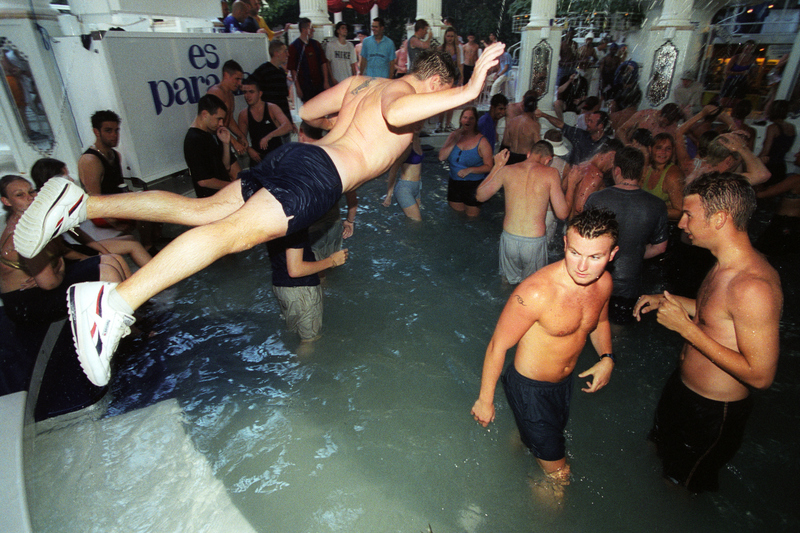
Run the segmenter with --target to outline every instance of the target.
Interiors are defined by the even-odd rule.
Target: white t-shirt
[[[336,39],[328,42],[326,46],[326,56],[330,64],[333,75],[337,83],[353,75],[351,65],[356,63],[356,54],[353,44],[348,41],[342,44]]]

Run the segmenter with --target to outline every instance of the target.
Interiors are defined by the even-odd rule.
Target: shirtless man
[[[216,96],[222,100],[228,111],[225,116],[223,126],[231,132],[231,147],[237,155],[243,155],[247,153],[247,141],[246,132],[241,131],[237,123],[233,118],[235,115],[235,106],[234,93],[240,88],[243,78],[243,69],[236,61],[228,60],[223,64],[222,73],[222,81],[210,87],[207,93]],[[234,160],[231,165],[230,170],[231,179],[236,179],[237,175],[241,168],[237,161]]]
[[[526,160],[533,145],[540,140],[541,127],[538,121],[534,118],[534,114],[537,108],[537,101],[536,97],[531,95],[525,98],[523,105],[523,113],[510,120],[508,120],[501,144],[501,149],[509,149],[508,165],[513,165]]]
[[[156,258],[120,285],[77,285],[70,288],[71,318],[79,359],[94,383],[105,384],[110,377],[109,361],[121,337],[127,334],[133,321],[132,311],[156,294],[200,270],[224,255],[238,252],[306,227],[322,216],[343,194],[386,171],[410,143],[417,123],[450,108],[468,103],[480,94],[488,69],[494,65],[505,47],[501,42],[487,49],[479,59],[472,81],[466,86],[452,87],[457,68],[448,55],[437,51],[424,51],[415,69],[399,80],[352,77],[303,104],[299,116],[314,126],[326,126],[331,132],[314,144],[289,143],[276,150],[259,165],[241,173],[239,179],[208,199],[192,199],[160,190],[135,194],[89,197],[62,180],[51,180],[28,209],[15,234],[15,247],[23,255],[35,255],[55,235],[68,229],[89,216],[122,216],[196,226],[171,242]]]
[[[500,274],[511,284],[519,283],[548,264],[546,228],[546,216],[551,203],[557,218],[564,219],[569,211],[562,189],[558,171],[549,166],[553,158],[552,146],[544,140],[534,144],[528,151],[526,161],[506,167],[509,156],[508,150],[503,150],[494,157],[494,168],[478,188],[476,195],[478,201],[486,201],[501,188],[505,189],[505,215],[500,242]]]
[[[467,42],[462,46],[464,63],[463,66],[464,78],[463,83],[468,83],[474,69],[475,64],[478,58],[480,48],[478,44],[475,40],[474,32],[467,35]]]
[[[657,322],[681,335],[685,340],[677,370],[668,381],[661,396],[650,438],[655,442],[664,467],[663,476],[693,492],[718,489],[717,473],[733,456],[741,443],[746,420],[752,407],[749,388],[766,389],[773,381],[777,368],[779,352],[779,325],[783,299],[779,276],[763,256],[752,247],[747,231],[748,220],[756,208],[755,193],[745,178],[735,174],[708,173],[687,185],[680,226],[695,245],[710,250],[717,261],[701,285],[696,300],[667,293],[641,296],[634,309],[637,320],[644,313],[658,310]]]
[[[572,166],[567,176],[566,201],[569,208],[569,216],[571,217],[582,211],[586,201],[591,194],[603,189],[603,175],[611,170],[613,166],[616,150],[623,148],[622,142],[615,139],[610,139],[603,144],[597,154],[588,161],[579,165]]]
[[[262,97],[263,93],[256,80],[251,77],[243,82],[241,88],[248,107],[240,112],[238,119],[239,130],[250,136],[250,145],[248,145],[247,152],[252,162],[257,164],[269,152],[278,148],[283,144],[282,136],[291,132],[292,124],[280,108],[275,104],[263,101]]]
[[[604,270],[616,253],[617,224],[611,212],[592,209],[584,211],[569,221],[565,238],[565,258],[538,271],[517,287],[504,308],[486,352],[481,381],[480,394],[471,411],[475,420],[485,427],[495,419],[494,399],[496,384],[502,372],[507,351],[516,345],[515,359],[503,377],[503,387],[517,423],[523,443],[530,448],[547,477],[555,485],[568,485],[570,480],[570,468],[566,461],[563,431],[567,423],[572,386],[572,374],[588,336],[601,359],[578,378],[592,377],[581,390],[592,394],[608,383],[615,364],[608,318],[608,303],[612,288],[611,275]]]

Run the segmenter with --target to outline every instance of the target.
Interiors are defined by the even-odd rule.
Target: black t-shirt
[[[198,181],[214,178],[230,182],[229,174],[223,163],[223,152],[224,146],[217,136],[194,127],[190,127],[185,137],[184,144],[184,157],[190,172],[196,195],[199,198],[209,197],[216,193],[216,189],[199,186]]]
[[[320,280],[317,274],[295,278],[290,277],[288,271],[286,253],[287,249],[303,249],[303,261],[312,262],[316,260],[310,245],[308,230],[304,229],[289,235],[270,241],[266,243],[271,264],[272,270],[272,280],[273,286],[288,287],[315,286],[320,284]]]
[[[613,295],[628,298],[637,298],[641,293],[641,274],[644,252],[648,244],[660,244],[668,239],[667,208],[665,202],[659,198],[641,189],[625,190],[614,186],[591,194],[585,203],[585,209],[591,206],[605,208],[615,213],[619,225],[618,252],[608,267],[613,279]]]

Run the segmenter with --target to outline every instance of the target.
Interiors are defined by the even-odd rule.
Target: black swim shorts
[[[311,144],[291,143],[282,146],[271,152],[256,166],[239,173],[238,177],[241,181],[243,199],[246,201],[262,187],[266,189],[280,202],[287,217],[294,217],[289,220],[287,234],[306,228],[324,215],[342,195],[342,184],[338,171],[329,156],[322,148]]]
[[[742,442],[746,421],[752,409],[752,397],[733,402],[725,402],[708,399],[692,391],[682,381],[677,369],[667,381],[658,404],[654,426],[648,438],[655,442],[659,456],[662,460],[664,476],[676,483],[683,485],[693,492],[718,489],[718,472],[735,454]]]
[[[476,190],[483,180],[455,180],[448,178],[448,187],[447,198],[448,202],[461,203],[467,206],[476,207],[482,206],[484,202],[479,202],[476,198]]]
[[[565,441],[564,432],[568,419],[572,388],[572,374],[559,383],[544,382],[531,379],[521,375],[511,364],[502,379],[507,399],[512,410],[523,442],[537,458],[547,461],[556,461],[565,458]]]

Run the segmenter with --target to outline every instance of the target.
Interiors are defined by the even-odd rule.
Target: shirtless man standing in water
[[[666,384],[657,408],[655,422],[649,438],[656,443],[666,478],[695,492],[718,489],[717,473],[733,456],[741,444],[746,420],[752,407],[749,388],[766,389],[773,381],[777,367],[779,351],[779,324],[783,299],[779,276],[763,256],[752,247],[747,231],[747,223],[756,206],[756,195],[745,178],[736,174],[708,173],[687,186],[680,225],[694,245],[709,249],[717,261],[702,283],[696,300],[669,294],[642,295],[633,309],[637,320],[644,313],[657,310],[658,322],[681,335],[685,340],[678,367]]]
[[[604,210],[588,209],[569,220],[565,239],[565,258],[538,271],[518,286],[506,304],[487,349],[482,373],[480,394],[471,411],[475,420],[485,427],[495,419],[494,399],[496,384],[504,366],[506,351],[517,345],[514,362],[503,376],[503,385],[523,442],[532,452],[558,495],[570,481],[570,468],[566,461],[564,430],[567,423],[572,386],[572,374],[588,336],[601,359],[578,378],[592,377],[581,390],[588,393],[596,392],[608,383],[615,364],[608,318],[608,304],[612,288],[611,276],[605,269],[616,253],[617,224],[612,212]]]
[[[504,51],[503,43],[488,47],[476,65],[474,76],[469,85],[452,88],[457,69],[449,55],[435,51],[423,51],[414,69],[401,79],[391,80],[354,76],[304,103],[299,115],[312,126],[330,128],[329,133],[315,144],[289,143],[270,153],[258,166],[239,173],[240,178],[209,198],[192,199],[162,191],[89,197],[63,180],[50,180],[26,212],[15,233],[15,248],[24,256],[35,256],[51,238],[88,218],[111,216],[197,226],[176,238],[149,263],[120,285],[80,284],[70,288],[68,298],[79,361],[94,384],[104,385],[110,377],[109,361],[121,338],[129,333],[133,310],[158,293],[202,269],[226,254],[239,252],[306,227],[321,217],[343,194],[386,171],[410,143],[417,123],[441,112],[468,103],[479,96],[488,71]]]

